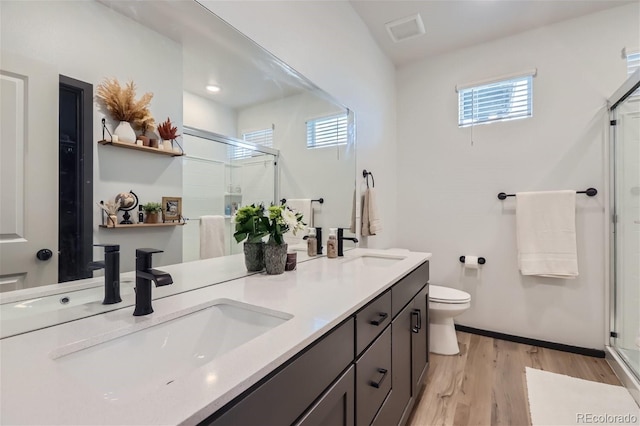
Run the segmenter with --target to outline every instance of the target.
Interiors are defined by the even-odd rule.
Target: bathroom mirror
[[[150,109],[158,124],[169,118],[182,135],[188,127],[242,141],[244,134],[271,128],[277,157],[251,157],[256,164],[272,168],[277,160],[278,172],[273,171],[273,191],[263,202],[276,202],[281,198],[323,198],[324,204],[314,204],[315,226],[348,226],[355,180],[354,113],[195,1],[2,1],[0,5],[0,67],[2,71],[2,147],[11,140],[9,157],[4,150],[2,167],[3,189],[1,257],[6,261],[9,243],[28,240],[36,233],[49,238],[18,250],[13,245],[11,262],[23,269],[2,262],[0,292],[58,282],[58,238],[67,233],[58,231],[58,220],[74,212],[58,211],[58,154],[59,119],[62,112],[60,76],[69,77],[70,81],[92,85],[93,94],[104,78],[116,78],[120,83],[135,82],[137,98],[148,92],[153,94]],[[161,201],[163,197],[183,197],[183,215],[191,215],[185,194],[185,175],[190,169],[188,143],[183,135],[177,141],[185,147],[186,156],[156,155],[99,143],[118,125],[93,99],[88,108],[91,132],[88,156],[93,162],[92,171],[75,179],[79,189],[88,182],[93,193],[83,209],[89,209],[89,230],[82,244],[71,245],[80,269],[90,260],[103,258],[102,248],[86,249],[88,243],[115,243],[121,246],[121,272],[134,270],[134,250],[138,247],[154,247],[165,251],[154,259],[154,267],[196,259],[197,215],[185,225],[144,228],[106,228],[97,201],[113,199],[118,193],[133,191],[141,204]],[[319,120],[345,116],[349,131],[347,143],[326,147],[308,147],[307,129]],[[208,214],[230,216],[224,194],[240,194],[238,205],[258,200],[247,195],[265,180],[241,182],[230,174],[221,186],[220,203]],[[228,163],[236,166],[245,159],[229,156]],[[221,88],[216,94],[206,90],[211,84]],[[45,260],[40,260],[41,249],[49,250]],[[226,254],[238,252],[230,244]],[[106,134],[102,127],[102,117],[106,118]],[[130,212],[136,223],[138,210]],[[226,226],[230,242],[231,224]]]

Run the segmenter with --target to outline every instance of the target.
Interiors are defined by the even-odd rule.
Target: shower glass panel
[[[199,246],[200,248],[199,221],[203,215],[216,215],[224,217],[224,255],[238,254],[242,252],[242,244],[237,244],[233,236],[234,229],[233,216],[239,207],[253,203],[263,203],[267,206],[276,201],[276,183],[278,150],[260,147],[222,135],[185,127],[183,141],[186,154],[183,158],[183,214],[194,226],[185,227],[183,233],[183,261],[186,262],[200,259]]]
[[[611,110],[611,118],[616,121],[613,132],[614,221],[613,225],[614,245],[614,257],[613,261],[615,290],[613,297],[614,308],[611,344],[634,373],[640,378],[640,199],[640,95],[626,97],[628,98]]]

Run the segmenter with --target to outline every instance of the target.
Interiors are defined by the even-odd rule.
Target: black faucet
[[[355,237],[344,237],[343,233],[345,228],[338,228],[337,231],[337,254],[338,256],[342,256],[344,255],[343,250],[343,241],[346,240],[353,241],[354,243],[358,243],[358,239]]]
[[[151,292],[151,284],[152,280],[158,286],[168,285],[173,283],[171,275],[163,271],[152,269],[152,254],[157,253],[162,253],[162,250],[147,248],[136,249],[136,285],[135,289],[136,295],[136,303],[133,316],[141,316],[153,313],[153,309],[151,303],[152,299]]]
[[[120,283],[119,276],[120,272],[119,259],[119,245],[113,244],[94,244],[94,246],[104,247],[104,261],[93,261],[88,263],[88,269],[92,271],[104,268],[105,272],[104,277],[104,291],[105,295],[102,303],[106,305],[118,303],[122,301],[120,294]]]

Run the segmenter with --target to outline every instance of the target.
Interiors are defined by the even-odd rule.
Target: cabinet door
[[[318,402],[315,403],[295,425],[302,426],[318,426],[322,425],[341,426],[350,426],[354,425],[354,411],[355,373],[354,368],[352,365],[336,383],[325,392]]]
[[[426,371],[429,350],[428,345],[428,331],[429,327],[428,306],[428,284],[416,295],[411,304],[411,326],[412,376],[412,395],[416,396],[420,388],[424,372]]]

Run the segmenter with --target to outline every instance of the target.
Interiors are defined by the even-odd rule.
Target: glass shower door
[[[615,273],[615,301],[614,324],[611,344],[634,372],[640,378],[640,96],[636,95],[628,98],[613,110],[613,117],[616,121],[614,145],[615,213],[614,227],[615,251],[614,261]]]

